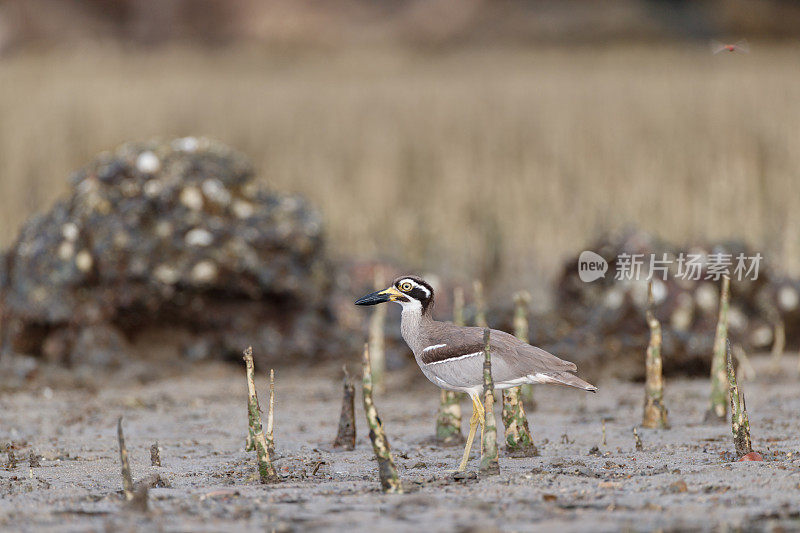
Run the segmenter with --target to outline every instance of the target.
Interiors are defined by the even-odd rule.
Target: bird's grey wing
[[[421,368],[424,374],[434,383],[443,388],[459,390],[467,389],[480,390],[483,382],[482,376],[483,364],[484,360],[482,353],[474,356],[457,360],[452,359],[430,364],[422,364]]]
[[[482,369],[483,363],[483,327],[459,327],[449,323],[439,322],[429,329],[428,346],[420,356],[424,372],[435,382],[444,381],[452,387],[472,387],[481,386],[483,379]],[[491,330],[490,338],[492,357],[492,376],[495,384],[512,383],[528,377],[533,382],[555,383],[578,387],[587,390],[596,390],[593,386],[572,375],[577,369],[576,364],[561,359],[540,348],[528,344],[505,332],[498,330]]]
[[[420,361],[434,373],[447,373],[448,383],[459,386],[474,386],[482,383],[483,327],[462,327],[446,322],[437,322],[429,329],[427,341],[428,345],[420,355]],[[537,347],[528,344],[505,332],[498,330],[491,330],[490,337],[492,356],[492,375],[496,383],[506,382],[532,375],[562,372],[572,372],[578,369],[573,363],[563,360]]]
[[[493,349],[492,371],[494,380],[499,383],[537,374],[547,374],[563,372],[573,372],[577,370],[576,364],[561,359],[540,348],[528,344],[505,332],[497,330],[491,330],[491,342]]]
[[[470,388],[478,386],[482,383],[483,347],[482,330],[478,328],[469,328],[457,327],[450,323],[434,322],[427,330],[425,346],[419,355],[420,366],[425,374],[435,383],[450,388]],[[481,330],[481,334],[476,334],[470,329]]]

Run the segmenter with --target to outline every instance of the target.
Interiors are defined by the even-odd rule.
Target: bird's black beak
[[[374,305],[386,302],[395,301],[399,295],[400,296],[404,297],[404,295],[394,287],[389,287],[387,289],[370,293],[355,301],[355,305],[361,305],[365,306],[370,305]]]

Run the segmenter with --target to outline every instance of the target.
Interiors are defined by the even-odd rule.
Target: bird
[[[355,301],[356,305],[367,306],[390,302],[401,304],[401,333],[423,374],[434,384],[443,389],[466,393],[472,401],[473,409],[466,446],[457,471],[465,471],[478,424],[483,435],[485,410],[480,398],[483,388],[483,367],[484,357],[483,328],[458,326],[450,322],[438,321],[433,318],[434,288],[427,282],[414,274],[397,277],[388,288],[368,294]],[[540,348],[528,344],[508,333],[493,329],[489,332],[492,375],[496,390],[528,384],[553,384],[577,388],[585,391],[596,392],[598,388],[573,374],[577,369],[576,364],[561,359]]]

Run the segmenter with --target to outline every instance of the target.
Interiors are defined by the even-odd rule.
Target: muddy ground
[[[80,377],[47,367],[32,380],[19,384],[6,374],[0,398],[0,446],[10,441],[19,463],[11,468],[3,451],[0,460],[0,529],[7,531],[163,530],[168,531],[332,530],[383,531],[677,530],[758,529],[771,531],[800,530],[800,382],[795,372],[796,356],[792,354],[779,377],[768,377],[764,358],[754,360],[757,376],[744,384],[753,431],[753,444],[769,461],[735,463],[729,426],[702,425],[708,386],[704,380],[671,380],[666,391],[672,430],[639,430],[644,450],[636,452],[631,429],[641,421],[642,385],[600,380],[598,395],[540,385],[534,392],[539,408],[528,415],[542,456],[522,459],[501,457],[501,475],[455,481],[447,471],[458,463],[461,448],[439,448],[431,443],[439,392],[413,367],[395,372],[388,390],[376,399],[407,491],[402,495],[382,495],[361,409],[357,404],[358,438],[355,452],[332,450],[340,408],[340,370],[336,367],[277,369],[276,465],[283,480],[278,485],[260,485],[254,478],[254,456],[244,451],[246,428],[246,389],[243,367],[209,363],[158,370],[138,367],[107,378],[86,372]],[[129,511],[122,500],[115,420],[122,414],[135,480],[157,471],[171,486],[151,489],[148,513]],[[156,441],[160,442],[163,467],[151,467],[149,448]],[[265,368],[259,372],[262,406],[266,397]],[[39,466],[29,467],[29,453],[40,455]],[[606,444],[602,442],[601,419],[606,419]],[[474,454],[469,468],[478,470],[478,457]],[[465,419],[469,416],[469,403],[464,401]]]

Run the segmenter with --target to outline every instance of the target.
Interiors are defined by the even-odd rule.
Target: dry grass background
[[[413,268],[471,277],[497,269],[517,286],[551,278],[565,255],[579,250],[601,231],[631,223],[677,241],[740,236],[765,252],[768,260],[798,274],[800,263],[800,47],[752,44],[752,54],[712,56],[706,47],[628,47],[526,50],[494,49],[429,52],[393,49],[271,53],[247,48],[207,52],[178,49],[148,53],[94,48],[0,59],[0,245],[9,245],[21,222],[33,212],[47,208],[66,188],[66,176],[97,153],[127,140],[203,134],[227,142],[250,156],[266,181],[275,188],[307,194],[323,211],[335,255],[395,258]]]

